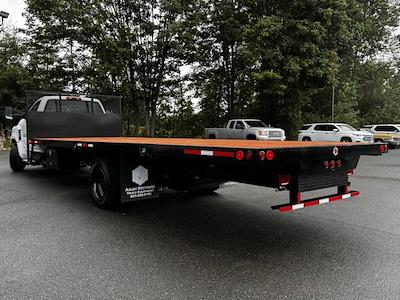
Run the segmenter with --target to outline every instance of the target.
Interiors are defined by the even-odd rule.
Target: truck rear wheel
[[[96,206],[105,209],[109,210],[114,208],[120,204],[119,181],[119,177],[118,166],[117,162],[110,159],[98,158],[93,161],[90,171],[90,177],[89,181],[91,190],[92,197]]]
[[[257,139],[255,135],[248,135],[247,138],[247,140],[256,140]]]
[[[9,161],[11,169],[15,172],[19,172],[23,171],[26,165],[21,158],[19,154],[18,149],[16,144],[12,144],[12,147],[10,152]]]

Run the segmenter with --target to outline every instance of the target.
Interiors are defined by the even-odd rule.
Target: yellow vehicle
[[[373,133],[375,142],[382,142],[386,143],[392,148],[399,147],[400,145],[400,127],[395,125],[389,124],[380,124],[376,125],[367,125],[363,126],[362,130],[365,130],[370,132]]]
[[[377,142],[381,142],[388,143],[388,145],[392,148],[399,147],[400,145],[400,135],[398,134],[379,133],[374,133],[374,141]]]

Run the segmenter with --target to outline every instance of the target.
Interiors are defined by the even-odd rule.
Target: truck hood
[[[347,133],[355,135],[371,136],[373,136],[373,134],[367,131],[363,131],[359,130],[361,131],[344,131],[342,132]]]

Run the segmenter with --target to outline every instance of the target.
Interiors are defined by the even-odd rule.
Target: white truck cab
[[[99,114],[105,114],[106,112],[103,105],[100,100],[89,98],[85,96],[67,96],[52,95],[48,96],[44,96],[36,100],[30,108],[29,111],[45,113],[55,113],[59,112],[74,113],[82,113],[86,114],[90,113]],[[25,117],[19,121],[17,125],[12,128],[11,141],[13,145],[16,145],[19,156],[23,162],[27,162],[28,158],[28,151],[32,151],[31,144],[28,150],[27,131],[27,123]],[[43,152],[40,145],[34,145],[33,152]]]

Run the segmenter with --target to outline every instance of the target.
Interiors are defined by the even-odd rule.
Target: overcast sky
[[[1,0],[0,3],[0,10],[3,11],[7,12],[10,14],[8,18],[5,22],[6,23],[14,25],[18,27],[23,27],[25,22],[25,20],[22,14],[24,12],[26,5],[24,1],[25,0]]]

